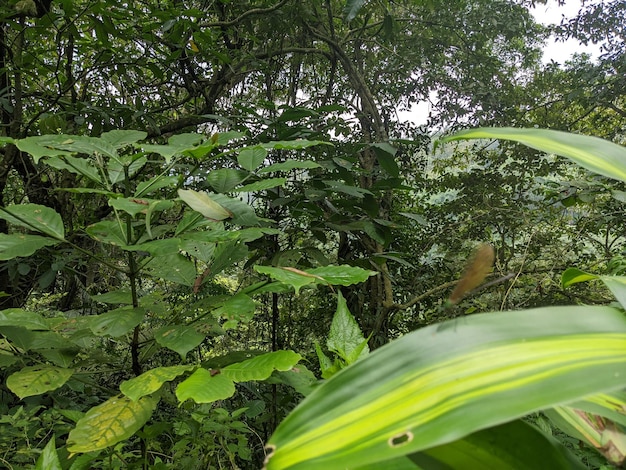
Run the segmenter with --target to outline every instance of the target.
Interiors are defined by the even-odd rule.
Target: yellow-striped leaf
[[[622,312],[608,307],[552,307],[515,312],[476,315],[430,326],[407,335],[378,350],[337,374],[307,397],[280,425],[269,441],[268,470],[287,469],[352,468],[396,458],[457,440],[476,431],[512,420],[534,411],[577,400],[585,396],[626,386],[626,318]]]
[[[600,138],[558,131],[543,129],[503,128],[476,128],[462,131],[445,138],[441,142],[447,142],[455,140],[472,139],[502,139],[515,141],[538,150],[568,158],[583,167],[593,172],[622,181],[626,181],[626,148]]]

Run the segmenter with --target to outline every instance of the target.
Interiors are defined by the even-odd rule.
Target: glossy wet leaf
[[[7,378],[6,383],[7,387],[21,399],[30,396],[39,395],[49,391],[55,390],[63,385],[72,375],[74,371],[72,369],[68,369],[47,365],[41,365],[39,366],[31,366],[22,368],[21,370],[12,374]]]
[[[136,401],[124,396],[115,396],[100,405],[92,408],[77,422],[76,426],[69,434],[67,441],[67,448],[70,453],[83,453],[101,450],[127,439],[137,432],[150,418],[158,402],[154,397],[143,397]]]

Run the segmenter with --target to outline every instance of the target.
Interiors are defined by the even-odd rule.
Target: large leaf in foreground
[[[443,139],[442,142],[466,139],[474,139],[495,138],[515,141],[538,150],[568,158],[583,167],[593,172],[622,181],[626,181],[626,148],[605,140],[596,137],[586,136],[559,131],[543,129],[503,128],[476,128],[462,131]]]
[[[399,457],[457,440],[476,431],[510,421],[533,411],[576,400],[588,395],[626,386],[626,318],[621,311],[605,307],[552,307],[517,312],[477,315],[430,326],[402,337],[334,376],[310,395],[283,421],[269,441],[268,470],[285,469],[352,468]]]
[[[433,469],[447,470],[454,469],[489,470],[535,470],[539,469],[562,470],[582,470],[586,468],[561,444],[555,439],[522,420],[518,420],[476,432],[462,439],[413,454],[400,457],[384,463],[385,470],[410,470]],[[381,463],[361,466],[357,470],[377,470],[381,468]]]

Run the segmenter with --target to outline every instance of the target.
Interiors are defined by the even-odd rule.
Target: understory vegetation
[[[541,0],[263,0],[113,1],[104,0],[6,0],[0,6],[0,467],[11,469],[442,469],[611,469],[626,462],[626,49],[626,3],[616,0],[582,3],[576,16],[549,27],[536,22],[530,9],[546,7]],[[597,44],[599,56],[575,55],[562,63],[543,63],[542,48],[549,38]]]

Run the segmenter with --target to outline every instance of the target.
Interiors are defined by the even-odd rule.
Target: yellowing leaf
[[[15,394],[22,399],[29,396],[38,395],[61,387],[73,374],[74,370],[45,365],[40,366],[26,367],[19,371],[12,374],[7,378],[6,385]]]
[[[76,426],[69,434],[67,441],[67,448],[70,453],[85,453],[100,450],[113,445],[130,437],[142,427],[149,419],[158,402],[156,398],[144,397],[136,401],[124,396],[116,396],[91,409],[77,422]]]
[[[205,217],[211,220],[218,221],[231,217],[232,214],[222,206],[213,200],[207,193],[190,190],[179,189],[178,192],[180,198],[194,210],[200,213]]]

